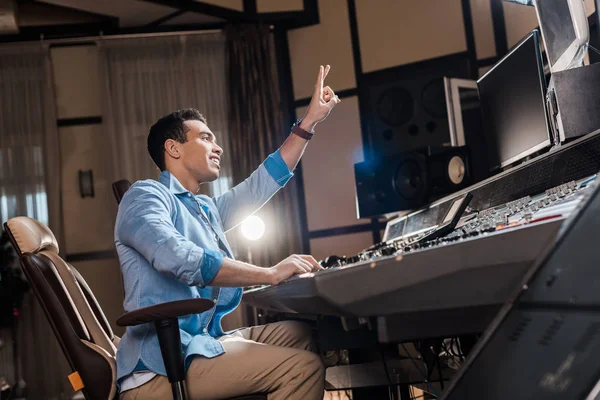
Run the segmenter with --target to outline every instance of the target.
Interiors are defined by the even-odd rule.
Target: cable
[[[452,337],[451,339],[450,337],[450,345],[449,348],[443,340],[442,344],[442,348],[448,355],[459,358],[460,358],[463,362],[465,357],[464,353],[460,344],[460,340],[456,337]]]
[[[442,345],[442,350],[447,354],[453,356],[453,354],[451,350],[452,345],[452,343],[450,348],[449,349],[444,341],[440,344]]]
[[[426,372],[423,372],[419,367],[413,357],[409,357],[414,365],[419,372],[423,375],[425,382],[427,385],[429,389],[434,396],[438,397],[437,393],[434,391],[429,382]],[[410,356],[410,353],[405,346],[404,343],[399,344],[401,345],[406,354]]]
[[[456,337],[452,337],[450,340],[450,343],[449,354],[455,357],[457,357],[461,358],[460,354],[456,354],[458,353],[454,349],[457,348],[456,340],[457,341]]]
[[[456,357],[461,358],[461,356],[458,351],[457,339],[456,338],[452,338],[451,341],[451,346],[450,348],[452,356]]]
[[[464,352],[463,352],[461,343],[460,339],[456,338],[457,347],[459,352],[460,357],[464,360],[465,356]]]
[[[437,360],[437,364],[439,376],[439,381],[442,391],[444,390],[443,377],[441,366],[440,357],[438,353],[436,356]]]
[[[598,54],[600,54],[600,51],[593,46],[589,44],[588,43],[588,47],[593,51]]]

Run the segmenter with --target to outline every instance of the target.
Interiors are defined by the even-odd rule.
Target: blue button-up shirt
[[[224,353],[222,345],[214,338],[223,335],[221,319],[239,305],[242,295],[242,288],[217,288],[209,285],[221,267],[224,257],[234,258],[224,234],[264,204],[293,176],[277,150],[267,158],[249,178],[224,194],[211,198],[204,195],[195,195],[184,188],[178,180],[167,171],[160,173],[159,181],[151,180],[137,181],[125,194],[119,207],[115,228],[115,243],[122,271],[125,291],[124,310],[130,311],[143,307],[178,300],[197,298],[207,298],[215,301],[215,307],[203,313],[178,318],[186,369],[194,356],[214,357]],[[162,375],[166,375],[154,324],[144,324],[127,328],[117,350],[117,380],[125,377],[141,367]]]

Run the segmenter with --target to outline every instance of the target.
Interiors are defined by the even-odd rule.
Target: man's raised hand
[[[329,86],[324,86],[324,81],[330,70],[330,64],[325,67],[321,66],[320,67],[312,98],[300,127],[305,130],[311,132],[317,124],[325,119],[336,105],[342,101],[339,98]]]

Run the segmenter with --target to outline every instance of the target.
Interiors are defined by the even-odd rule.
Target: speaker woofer
[[[383,92],[376,101],[376,110],[379,117],[384,123],[393,127],[398,127],[404,125],[413,118],[414,110],[413,97],[409,91],[400,87],[391,87]]]
[[[417,162],[408,159],[407,161],[401,162],[394,175],[393,182],[393,187],[397,194],[405,199],[410,200],[421,197],[426,187],[424,172]]]

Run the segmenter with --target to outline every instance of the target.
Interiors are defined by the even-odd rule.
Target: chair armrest
[[[213,301],[207,299],[198,298],[192,299],[174,301],[141,308],[126,313],[119,317],[116,322],[118,326],[133,326],[165,319],[174,318],[181,316],[201,313],[213,307],[214,305]]]

